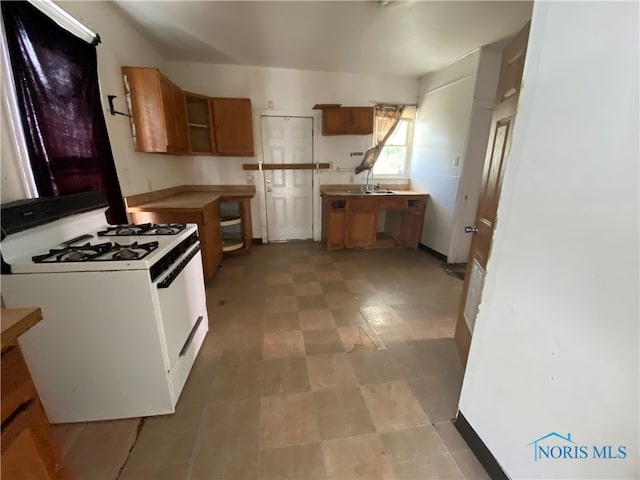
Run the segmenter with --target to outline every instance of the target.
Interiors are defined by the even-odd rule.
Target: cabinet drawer
[[[403,197],[387,196],[383,196],[379,198],[379,208],[385,210],[399,210],[408,208],[408,203],[407,199]]]

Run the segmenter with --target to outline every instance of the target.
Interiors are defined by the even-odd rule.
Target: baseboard
[[[467,420],[463,414],[459,411],[456,418],[453,422],[456,428],[485,469],[492,480],[509,480],[509,478],[503,470],[497,460]]]
[[[253,238],[252,240],[252,244],[255,245],[259,245],[263,244],[263,242],[262,238]]]
[[[418,247],[419,249],[440,260],[446,263],[447,260],[447,256],[442,254],[427,246],[419,242]]]

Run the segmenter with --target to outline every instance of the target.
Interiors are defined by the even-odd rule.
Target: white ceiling
[[[532,1],[393,1],[388,3],[375,1],[134,1],[116,0],[117,4],[167,60],[275,67],[340,72],[420,75],[439,68],[481,46],[502,40],[516,33],[531,17]]]

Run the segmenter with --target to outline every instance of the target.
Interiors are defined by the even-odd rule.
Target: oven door
[[[161,319],[167,348],[169,364],[169,371],[171,371],[179,357],[187,351],[196,331],[203,320],[208,321],[202,315],[206,308],[205,294],[200,247],[198,243],[177,260],[168,271],[153,282],[158,293]]]

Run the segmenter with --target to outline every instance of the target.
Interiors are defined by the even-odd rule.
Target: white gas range
[[[32,199],[2,206],[2,298],[7,307],[41,306],[44,320],[20,338],[20,346],[50,421],[56,423],[114,419],[172,413],[208,329],[208,324],[200,248],[196,224],[109,226],[105,219],[106,202],[99,193],[85,193],[53,199]]]

